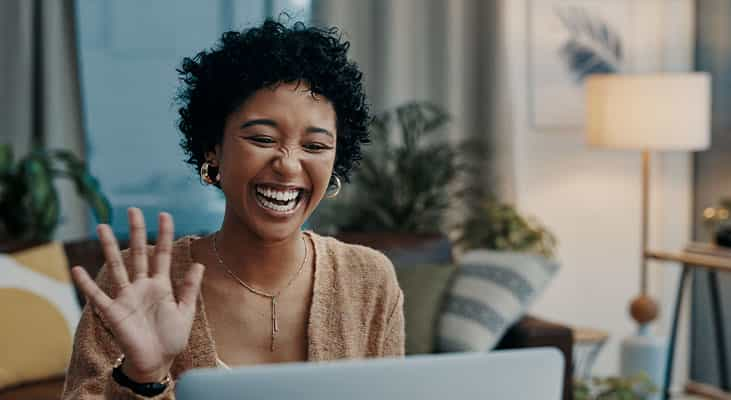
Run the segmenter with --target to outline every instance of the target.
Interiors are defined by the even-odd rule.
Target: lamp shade
[[[587,140],[590,145],[613,148],[661,151],[687,151],[707,149],[710,143],[710,76],[706,73],[685,73],[681,74],[655,74],[651,75],[629,74],[593,74],[585,81],[586,99],[586,118]]]

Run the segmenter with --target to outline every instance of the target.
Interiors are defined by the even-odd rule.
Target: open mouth
[[[264,185],[255,185],[255,196],[259,205],[266,209],[279,213],[291,213],[296,209],[302,199],[304,190],[302,189],[289,189],[283,190]]]

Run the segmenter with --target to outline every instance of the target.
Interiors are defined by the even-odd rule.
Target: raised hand
[[[184,279],[184,285],[177,300],[174,296],[170,273],[173,233],[173,218],[167,213],[160,213],[158,239],[152,255],[148,258],[145,222],[140,209],[132,208],[128,210],[130,230],[130,266],[124,265],[116,238],[108,225],[99,225],[97,231],[102,244],[110,279],[115,288],[116,296],[112,298],[98,287],[83,267],[76,266],[72,270],[73,279],[89,301],[103,317],[126,358],[121,368],[127,376],[138,382],[148,382],[159,381],[166,376],[175,357],[183,351],[188,341],[195,312],[196,300],[199,293],[204,269],[203,265],[196,263],[190,268]]]

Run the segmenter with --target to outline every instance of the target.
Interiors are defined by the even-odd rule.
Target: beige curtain
[[[494,192],[501,200],[514,201],[513,153],[512,142],[506,124],[510,122],[509,107],[500,102],[500,93],[506,90],[497,79],[500,28],[499,13],[500,2],[492,0],[313,0],[313,20],[315,24],[340,27],[351,42],[351,54],[364,71],[369,98],[376,112],[413,100],[427,100],[445,107],[453,117],[450,127],[450,136],[456,138],[480,137],[487,142],[491,151],[485,156],[483,184],[492,186]]]
[[[0,6],[0,51],[4,60],[0,63],[0,141],[12,144],[16,157],[24,155],[34,145],[71,150],[79,156],[83,156],[83,137],[76,41],[74,0],[2,0]],[[86,236],[88,228],[86,209],[70,184],[64,180],[58,180],[61,202],[62,220],[56,235],[59,240]]]

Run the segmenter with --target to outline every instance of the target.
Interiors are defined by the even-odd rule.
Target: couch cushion
[[[62,394],[65,377],[63,375],[49,379],[20,385],[5,389],[0,390],[0,400],[58,400]]]
[[[473,250],[463,255],[454,278],[447,291],[437,330],[437,351],[442,352],[469,351],[486,351],[492,349],[504,334],[506,329],[522,317],[534,300],[543,290],[558,269],[558,264],[540,256],[530,254],[481,250]]]
[[[50,243],[16,253],[0,255],[0,305],[0,319],[3,323],[3,329],[0,329],[0,341],[3,345],[3,354],[0,358],[0,388],[7,387],[64,374],[71,354],[73,336],[81,311],[72,286],[65,254],[61,245],[57,243]]]
[[[396,266],[396,271],[399,283],[404,293],[404,305],[406,340],[406,354],[426,354],[434,352],[436,327],[445,290],[456,269],[455,264],[445,265],[420,265]]]
[[[391,260],[394,265],[409,265],[430,264],[434,265],[439,264],[449,264],[453,262],[452,257],[452,245],[449,239],[441,236],[407,246],[383,249],[384,254]]]

